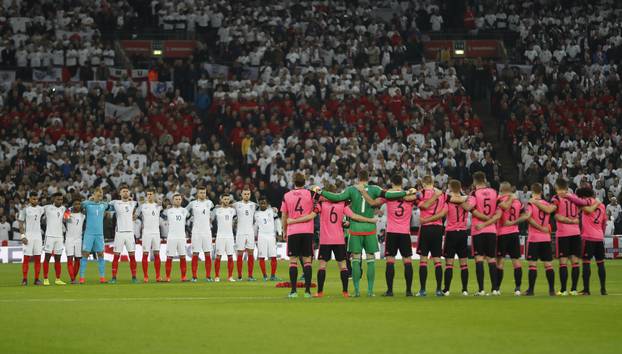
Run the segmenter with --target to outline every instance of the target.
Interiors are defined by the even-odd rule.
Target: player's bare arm
[[[24,221],[21,221],[20,219],[19,224],[20,240],[22,243],[22,244],[26,245],[28,244],[28,240],[25,235],[25,230]]]
[[[525,221],[531,217],[531,213],[529,212],[528,212],[521,214],[516,220],[512,221],[506,221],[504,222],[504,226],[512,226],[521,223]]]
[[[427,200],[419,206],[419,208],[425,210],[431,207],[438,199],[442,194],[442,191],[439,190],[435,188],[435,192],[431,198]]]
[[[357,184],[355,187],[361,194],[367,203],[372,206],[379,206],[383,203],[382,200],[378,199],[374,199],[368,194],[363,185]]]
[[[548,214],[550,214],[557,210],[557,206],[553,204],[547,205],[542,204],[539,199],[535,199],[533,198],[529,200],[529,204],[530,203],[534,205],[540,210]]]
[[[288,225],[289,224],[303,223],[313,219],[317,216],[317,213],[313,212],[312,212],[308,214],[297,218],[289,218],[287,221]]]
[[[576,218],[570,218],[563,216],[559,214],[555,214],[555,220],[565,224],[579,224],[579,220]]]
[[[475,209],[472,209],[471,211],[472,215],[481,221],[487,221],[491,218],[486,215],[482,213]],[[467,210],[469,209],[464,209]]]
[[[287,235],[288,217],[288,213],[284,211],[282,213],[282,231],[283,239],[285,240],[287,239]]]
[[[495,223],[500,219],[502,214],[501,211],[497,211],[490,219],[484,222],[477,225],[475,229],[480,230],[486,227]]]
[[[580,209],[588,214],[589,214],[593,213],[599,206],[601,203],[601,201],[597,199],[595,199],[595,201],[589,205],[583,207]]]
[[[531,217],[528,219],[528,223],[535,228],[543,232],[547,232],[547,234],[550,230],[539,224],[536,220]]]
[[[509,197],[504,201],[499,203],[498,205],[503,211],[508,210],[511,206],[512,202],[516,199],[516,196],[513,194],[509,194]]]
[[[422,225],[425,224],[441,219],[446,216],[447,212],[447,210],[446,208],[442,210],[442,211],[427,218],[422,218],[421,217],[420,222]]]

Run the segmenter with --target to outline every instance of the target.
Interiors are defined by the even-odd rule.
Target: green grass
[[[210,283],[130,284],[127,264],[121,264],[118,285],[95,285],[96,263],[89,263],[88,278],[90,284],[79,286],[20,287],[20,265],[0,264],[0,320],[2,330],[0,353],[191,353],[195,352],[262,353],[320,352],[325,353],[377,353],[410,351],[436,353],[619,353],[620,316],[622,312],[622,261],[608,261],[607,266],[609,296],[552,298],[546,295],[545,276],[540,266],[535,298],[512,297],[513,275],[506,271],[502,297],[466,298],[456,295],[444,298],[407,298],[403,296],[404,287],[401,262],[396,264],[395,298],[341,298],[339,276],[334,263],[329,264],[325,299],[286,299],[287,289],[276,288],[273,283]],[[379,261],[376,285],[377,296],[384,290],[384,263]],[[591,289],[597,290],[598,277],[594,265]],[[459,270],[454,270],[453,287],[459,289]],[[280,263],[279,276],[287,278],[286,264]],[[428,288],[433,290],[434,276],[430,269]],[[474,272],[471,268],[470,291],[475,287]],[[174,264],[174,279],[178,279],[178,264]],[[415,268],[415,283],[418,288],[418,276]]]

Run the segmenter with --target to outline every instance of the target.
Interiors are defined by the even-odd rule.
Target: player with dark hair
[[[127,251],[130,265],[130,269],[133,283],[137,283],[136,274],[135,244],[134,225],[134,220],[136,217],[135,211],[137,206],[137,202],[131,199],[129,188],[127,185],[123,185],[118,189],[121,199],[110,202],[110,208],[116,215],[116,226],[114,240],[114,256],[112,264],[112,275],[110,283],[115,284],[117,280],[118,267],[121,253],[124,247]]]
[[[58,192],[52,195],[53,204],[46,205],[44,208],[44,217],[46,221],[46,227],[44,248],[45,256],[43,266],[43,274],[44,276],[43,285],[50,285],[48,278],[50,260],[53,254],[56,280],[55,285],[66,285],[61,279],[61,256],[64,248],[63,241],[63,221],[66,209],[63,204],[64,198],[62,194]]]
[[[443,250],[443,256],[445,260],[444,285],[443,294],[448,297],[450,293],[450,287],[453,275],[454,256],[458,256],[461,270],[462,296],[468,296],[468,247],[467,224],[468,211],[458,204],[447,204],[447,210],[445,232],[445,240]],[[458,197],[462,197],[462,186],[460,181],[453,179],[449,181],[449,192],[446,197],[448,201],[452,196]]]
[[[39,278],[40,272],[40,262],[42,250],[42,241],[41,219],[45,211],[43,207],[39,205],[39,196],[34,192],[30,192],[28,196],[28,205],[21,210],[18,217],[19,225],[20,239],[23,245],[23,251],[24,255],[22,265],[23,280],[21,284],[25,286],[28,282],[29,262],[32,256],[34,263],[34,285],[41,285],[42,283]]]
[[[160,222],[160,218],[162,211],[162,206],[157,203],[155,197],[155,188],[148,188],[146,191],[146,201],[140,205],[136,213],[142,220],[142,251],[143,249],[142,261],[143,279],[146,284],[149,280],[148,276],[149,254],[150,250],[153,254],[154,260],[154,267],[156,275],[156,283],[161,281],[161,273],[160,247],[161,243]]]
[[[205,263],[205,280],[211,283],[211,270],[212,234],[211,229],[213,202],[207,198],[207,190],[205,186],[198,186],[196,193],[196,199],[190,202],[186,207],[192,218],[191,242],[192,248],[191,270],[192,274],[192,282],[196,282],[198,278],[198,274],[199,255],[203,252]]]

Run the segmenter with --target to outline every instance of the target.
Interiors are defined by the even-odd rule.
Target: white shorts
[[[68,238],[67,237],[65,246],[66,250],[66,255],[69,257],[81,257],[82,255],[82,239],[80,238]]]
[[[258,238],[257,251],[258,249],[258,258],[271,258],[277,256],[276,239],[274,236],[261,236],[261,234]]]
[[[219,256],[227,255],[228,256],[232,256],[234,253],[234,239],[229,237],[224,237],[226,238],[221,237],[217,237],[216,240],[216,255]]]
[[[144,252],[155,251],[159,251],[160,249],[160,242],[161,244],[160,235],[158,234],[143,234],[142,241],[142,249],[144,254]]]
[[[122,253],[124,245],[128,252],[135,252],[135,244],[134,233],[130,231],[131,232],[116,232],[114,239],[114,253]]]
[[[167,242],[167,257],[174,257],[178,256],[181,257],[185,257],[186,255],[186,239],[168,239]]]
[[[197,235],[193,234],[191,238],[192,253],[201,253],[212,252],[212,238],[211,234],[205,235]]]
[[[31,256],[35,255],[40,256],[42,253],[43,244],[42,237],[40,236],[30,236],[26,235],[27,240],[29,244],[23,245],[23,251],[25,256]]]
[[[62,237],[46,236],[44,245],[43,249],[45,253],[52,253],[52,252],[56,255],[60,256],[62,253],[64,246]]]
[[[237,252],[238,251],[242,251],[246,249],[254,249],[255,247],[255,239],[253,234],[239,234],[241,235],[236,235],[236,240],[235,244]]]

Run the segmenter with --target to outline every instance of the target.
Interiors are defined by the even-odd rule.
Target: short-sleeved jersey
[[[575,219],[579,217],[579,209],[576,204],[572,202],[567,198],[556,195],[552,197],[552,202],[557,208],[556,213],[567,218]],[[568,224],[557,220],[556,223],[557,228],[556,231],[556,237],[561,237],[576,236],[580,235],[580,228],[579,224]]]
[[[389,200],[382,198],[382,200],[386,206],[386,213],[387,221],[386,231],[387,233],[410,234],[410,224],[412,212],[414,205],[414,201],[394,200]]]
[[[172,206],[171,208],[164,210],[163,214],[168,222],[168,239],[186,239],[186,232],[185,228],[186,224],[186,220],[188,216],[188,212],[185,208],[181,207],[176,208]]]
[[[497,232],[499,236],[504,235],[514,234],[519,232],[519,225],[517,224],[510,226],[504,226],[504,222],[508,221],[512,222],[519,218],[523,210],[522,204],[519,199],[514,199],[511,204],[509,208],[506,210],[501,209],[502,213],[501,217],[498,222],[497,228]],[[505,202],[509,197],[508,195],[504,195],[498,197],[498,203]]]
[[[316,210],[320,215],[320,245],[340,245],[345,244],[345,241],[343,229],[343,223],[344,215],[348,217],[352,217],[352,210],[343,202],[332,202],[324,200],[317,205]]]
[[[584,240],[591,241],[604,241],[604,231],[606,227],[607,219],[606,211],[606,207],[601,203],[592,213],[588,213],[584,211],[581,212],[581,235]],[[590,204],[594,202],[593,200],[590,200]]]
[[[435,191],[434,189],[423,189],[421,193],[418,203],[418,207],[420,208],[420,218],[428,218],[433,216],[443,211],[445,207],[446,202],[444,194],[440,195],[432,205],[428,209],[423,209],[422,206],[425,202],[434,197]],[[442,225],[442,219],[438,219],[431,222],[426,223],[422,223],[421,226],[438,225]]]
[[[211,224],[212,220],[211,216],[212,210],[214,206],[211,200],[206,199],[201,201],[199,200],[194,200],[189,203],[186,208],[189,212],[193,218],[192,223],[192,235],[204,235],[206,236],[211,235]]]
[[[303,189],[295,189],[288,192],[284,195],[281,207],[281,212],[287,213],[288,218],[296,219],[309,214],[313,211],[314,206],[314,202],[312,194],[309,190]],[[287,235],[302,234],[314,234],[314,220],[310,220],[304,223],[288,224],[287,227]]]
[[[29,205],[22,209],[19,214],[18,220],[24,223],[25,230],[24,231],[26,236],[42,236],[41,219],[45,212],[44,208],[41,206],[33,206]]]
[[[114,211],[116,215],[116,232],[133,232],[134,228],[134,224],[133,217],[137,202],[132,200],[125,201],[119,200],[115,200],[110,203],[110,209]]]
[[[266,208],[266,210],[257,210],[254,216],[255,224],[257,228],[259,238],[260,237],[265,236],[270,237],[274,237],[277,231],[276,228],[276,220],[277,216],[274,212],[272,208]]]
[[[66,207],[61,205],[62,206],[57,207],[52,204],[44,206],[45,214],[44,214],[46,221],[46,231],[45,233],[46,237],[63,237],[63,224],[64,214],[66,210]]]
[[[467,211],[459,205],[457,204],[446,203],[447,212],[445,230],[448,231],[460,231],[467,230],[468,211]],[[445,199],[449,201],[450,196],[446,194]]]
[[[528,228],[528,242],[546,242],[551,240],[550,231],[550,214],[547,213],[539,209],[536,205],[529,203],[527,207],[531,214],[530,218],[534,220],[535,222],[549,230],[549,232],[543,232],[537,229],[530,224]],[[546,206],[550,204],[543,200],[539,200],[540,203]]]
[[[248,202],[239,201],[232,204],[236,210],[237,220],[237,226],[236,235],[249,235],[253,233],[253,229],[254,215],[257,209],[257,204],[250,201]]]
[[[231,207],[217,207],[214,211],[215,216],[217,224],[217,237],[224,238],[234,238],[233,225],[233,221],[236,216],[236,212],[235,208]]]
[[[137,212],[137,216],[142,219],[142,235],[160,235],[160,218],[162,207],[156,203],[142,203],[138,208]]]
[[[66,235],[66,239],[80,239],[82,238],[84,222],[85,218],[84,214],[80,213],[71,212],[65,220],[66,230],[67,230]]]
[[[355,186],[349,186],[342,192],[338,194],[325,191],[322,191],[322,196],[329,200],[334,202],[345,201],[351,201],[349,206],[353,213],[369,218],[373,218],[375,208],[369,205]],[[376,235],[376,224],[355,221],[353,220],[350,223],[349,234],[355,236]],[[380,187],[373,185],[365,185],[365,189],[372,199],[376,199],[380,197],[384,197],[387,199],[392,199],[403,198],[407,193],[403,191],[397,192],[388,192],[384,193]]]
[[[86,217],[86,223],[85,234],[94,235],[103,235],[103,222],[105,213],[109,206],[107,202],[102,201],[98,202],[90,200],[82,202],[82,210]]]
[[[497,193],[494,189],[487,187],[479,188],[474,191],[468,199],[467,203],[481,213],[489,217],[493,217],[497,210],[496,201],[497,203]],[[479,230],[477,230],[476,226],[484,222],[473,215],[471,226],[471,235],[476,235],[486,233],[496,233],[497,229],[495,224],[492,224]]]

